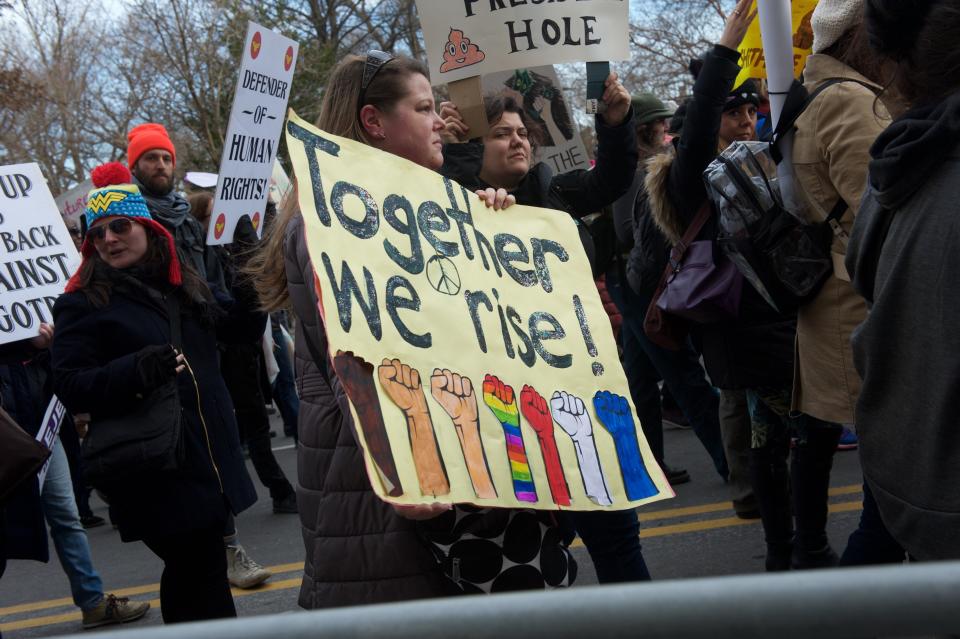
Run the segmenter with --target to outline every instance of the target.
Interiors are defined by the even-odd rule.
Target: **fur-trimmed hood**
[[[680,241],[685,230],[685,225],[676,208],[668,195],[668,189],[670,170],[676,156],[676,152],[671,146],[669,149],[648,159],[646,165],[645,187],[648,198],[650,214],[655,224],[672,246]]]

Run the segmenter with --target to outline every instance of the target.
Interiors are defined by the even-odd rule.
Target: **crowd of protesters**
[[[703,174],[717,157],[740,144],[768,138],[757,120],[770,109],[761,82],[741,82],[738,48],[755,16],[749,0],[739,0],[716,44],[691,64],[693,95],[677,109],[635,86],[633,98],[614,73],[607,78],[596,126],[596,166],[557,175],[536,156],[543,132],[522,104],[509,95],[486,96],[487,133],[474,137],[453,102],[436,103],[426,68],[418,61],[377,51],[343,59],[328,78],[317,126],[415,163],[461,184],[505,217],[516,204],[550,208],[575,219],[596,280],[619,317],[617,335],[632,398],[654,456],[673,485],[691,480],[687,470],[667,464],[662,431],[666,395],[703,445],[740,518],[762,520],[768,571],[960,558],[960,504],[954,486],[960,478],[960,439],[951,410],[960,382],[953,318],[960,317],[952,197],[960,178],[959,0],[821,0],[812,16],[813,47],[801,79],[810,101],[796,120],[790,161],[797,198],[814,222],[831,221],[831,271],[815,294],[793,306],[775,305],[748,280],[731,318],[691,323],[676,348],[666,348],[644,324],[677,246],[695,223],[696,240],[716,242],[721,226],[721,208],[712,201]],[[257,499],[244,454],[270,495],[274,514],[300,514],[306,558],[299,604],[308,609],[487,592],[565,587],[574,583],[578,566],[566,547],[580,535],[602,583],[649,580],[635,510],[558,513],[455,505],[399,506],[380,500],[371,486],[348,403],[362,404],[364,362],[344,353],[331,358],[296,196],[268,212],[262,241],[247,219],[227,247],[206,246],[213,196],[200,192],[187,199],[175,189],[176,150],[163,125],[148,122],[128,132],[127,164],[99,166],[76,239],[83,261],[37,337],[0,348],[1,405],[14,421],[35,432],[54,393],[68,410],[43,483],[25,482],[2,505],[0,575],[7,559],[48,560],[45,521],[86,628],[140,619],[150,606],[104,592],[83,528],[105,524],[88,509],[88,472],[123,542],[141,541],[162,561],[161,612],[166,623],[236,616],[230,586],[252,588],[272,576],[241,547],[235,517]],[[115,476],[82,467],[78,439],[125,420],[155,418],[147,409],[160,405],[177,419],[176,472],[153,470]],[[864,480],[862,516],[845,549],[832,549],[827,537],[828,491],[834,454],[858,439]],[[297,447],[297,488],[286,478],[271,450],[267,407],[273,401]]]

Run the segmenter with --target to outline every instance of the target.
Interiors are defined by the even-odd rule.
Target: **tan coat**
[[[841,196],[849,207],[840,223],[848,235],[866,185],[870,146],[890,121],[886,108],[876,98],[882,89],[834,58],[820,54],[808,57],[804,73],[805,85],[809,92],[827,78],[844,77],[867,82],[875,88],[875,92],[855,82],[839,83],[825,90],[798,119],[793,154],[793,161],[799,189],[806,198],[812,219],[824,220]],[[854,410],[862,383],[854,367],[850,340],[852,332],[866,318],[866,303],[853,289],[843,263],[848,237],[833,238],[834,271],[817,296],[799,311],[797,333],[792,409],[822,420],[841,424],[854,422]]]

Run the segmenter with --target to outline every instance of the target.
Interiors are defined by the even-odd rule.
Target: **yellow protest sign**
[[[804,67],[807,56],[811,53],[813,42],[813,33],[811,25],[812,14],[817,4],[817,0],[792,0],[791,4],[793,29],[794,75],[798,78]],[[738,86],[745,80],[751,78],[766,78],[766,67],[762,42],[759,17],[755,17],[738,49],[741,55],[740,64],[742,68],[734,86]],[[751,7],[751,12],[755,6],[755,2]]]
[[[286,133],[334,367],[347,393],[373,487],[385,500],[409,504],[438,502],[547,509],[621,509],[673,496],[640,431],[608,319],[601,304],[573,219],[556,211],[516,206],[503,213],[488,210],[475,195],[435,173],[398,157],[318,130],[291,113]]]

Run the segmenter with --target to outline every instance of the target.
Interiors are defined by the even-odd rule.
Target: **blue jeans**
[[[91,554],[86,532],[80,522],[67,458],[62,444],[58,436],[55,443],[41,493],[42,507],[60,563],[69,580],[74,604],[84,611],[95,608],[103,598],[102,582],[92,563]]]
[[[681,351],[671,351],[654,344],[643,331],[643,322],[650,299],[638,295],[627,285],[622,284],[608,273],[607,288],[623,316],[621,332],[623,351],[623,364],[632,396],[645,435],[658,462],[663,463],[663,436],[662,432],[661,397],[657,382],[662,378],[710,457],[718,473],[725,481],[729,475],[719,423],[719,394],[708,382],[698,356],[689,342]]]
[[[270,317],[271,328],[274,345],[273,352],[279,371],[272,388],[274,401],[283,421],[285,435],[296,438],[299,409],[299,399],[296,392],[293,367],[285,339],[281,331],[279,321],[274,317]]]
[[[639,522],[635,510],[622,510],[620,511],[567,511],[573,524],[589,553],[593,562],[599,583],[604,584],[637,581],[650,581],[651,577],[642,554],[641,545],[639,541]]]

